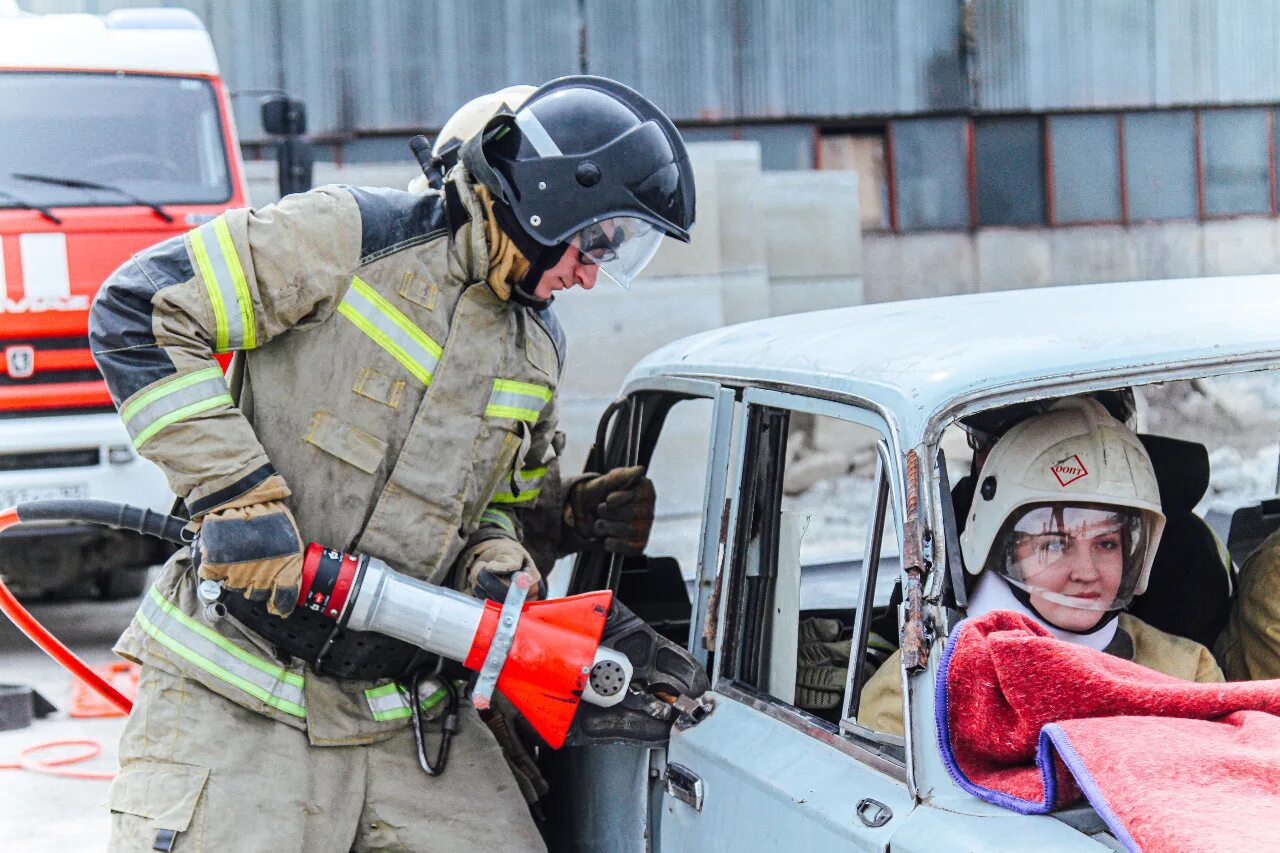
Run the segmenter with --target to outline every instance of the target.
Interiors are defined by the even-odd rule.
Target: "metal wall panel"
[[[935,0],[863,0],[738,0],[739,75],[741,90],[741,117],[882,115],[963,109],[967,104],[960,52],[960,4]]]
[[[20,0],[24,9],[37,12],[104,12],[125,6],[184,6],[201,15],[210,29],[230,89],[284,88],[307,101],[313,134],[338,136],[439,127],[454,108],[473,96],[516,82],[537,82],[583,70],[614,77],[639,88],[679,120],[845,119],[967,111],[998,112],[1131,108],[1280,101],[1280,0],[342,0]],[[235,101],[242,138],[260,139],[256,95]],[[967,23],[972,26],[973,93],[965,69]]]
[[[1024,111],[1168,106],[1223,103],[1271,102],[1280,99],[1280,66],[1274,46],[1280,34],[1280,5],[1274,0],[972,0],[976,34],[977,75],[976,102],[981,111]]]
[[[735,76],[734,0],[584,0],[585,50],[585,71],[619,80],[642,92],[676,120],[715,120],[737,117]]]

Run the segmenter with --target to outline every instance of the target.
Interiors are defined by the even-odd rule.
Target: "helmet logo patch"
[[[1088,471],[1078,454],[1051,465],[1050,469],[1060,484],[1064,487],[1088,475]]]

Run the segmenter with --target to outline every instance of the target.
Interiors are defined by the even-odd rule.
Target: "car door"
[[[573,560],[568,580],[551,577],[551,586],[569,594],[607,587],[661,634],[692,649],[704,666],[708,655],[701,639],[719,552],[716,544],[725,513],[725,495],[736,403],[735,391],[707,381],[660,376],[630,384],[624,397],[608,408],[598,427],[596,441],[584,468],[599,471],[630,464],[644,464],[657,490],[655,525],[644,555],[622,559],[591,545]],[[540,804],[545,814],[549,848],[558,851],[641,853],[655,849],[664,750],[614,743],[565,748],[543,753],[540,764],[553,793]]]
[[[863,660],[875,602],[888,599],[883,577],[891,588],[898,528],[891,510],[897,477],[888,425],[869,410],[769,390],[749,389],[743,394],[729,489],[732,502],[725,531],[708,530],[723,557],[711,596],[716,602],[711,710],[699,723],[674,728],[661,775],[664,781],[659,822],[660,850],[884,849],[915,804],[907,784],[903,738],[875,733],[857,723],[857,694],[870,666]],[[837,637],[818,651],[845,646],[849,662],[843,670],[833,663],[817,670],[795,662],[798,652],[811,662],[816,620],[825,620],[822,637]],[[811,442],[803,434],[822,425],[836,439]],[[832,475],[809,483],[796,471]],[[865,521],[842,527],[845,516]],[[809,443],[816,446],[807,456],[799,451]]]

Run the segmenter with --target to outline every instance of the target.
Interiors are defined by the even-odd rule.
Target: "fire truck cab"
[[[103,281],[135,252],[248,203],[230,104],[209,36],[199,18],[184,9],[126,9],[105,15],[24,13],[10,0],[0,0],[0,506],[51,498],[98,498],[169,510],[173,498],[159,469],[136,454],[92,359],[87,338],[88,309]],[[0,565],[14,590],[29,595],[66,591],[122,598],[142,590],[146,567],[166,557],[165,545],[151,539],[81,527],[33,528],[0,538]]]

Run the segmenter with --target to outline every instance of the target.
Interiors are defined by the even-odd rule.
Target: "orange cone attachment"
[[[588,682],[612,599],[611,591],[597,591],[565,598],[525,604],[511,648],[497,681],[497,688],[524,716],[542,738],[554,749],[563,744]],[[482,667],[498,626],[502,604],[487,601],[469,654],[463,664],[476,671]]]

